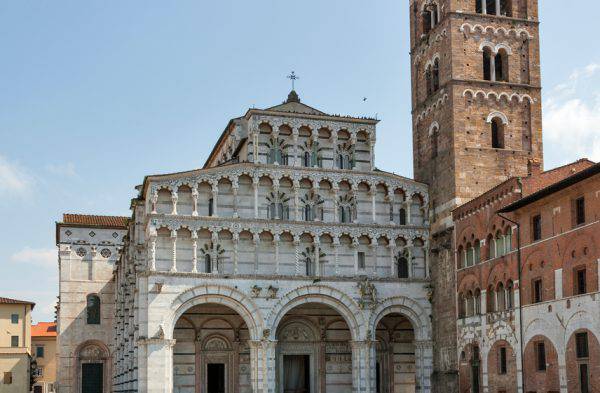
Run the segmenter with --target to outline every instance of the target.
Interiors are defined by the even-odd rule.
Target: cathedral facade
[[[66,216],[56,229],[61,261],[61,284],[59,326],[61,346],[59,388],[61,392],[107,392],[111,391],[176,392],[429,392],[432,359],[430,287],[428,261],[428,186],[375,168],[373,155],[377,120],[329,115],[305,105],[293,91],[282,105],[263,110],[253,109],[228,123],[202,170],[146,177],[131,205],[132,218]]]

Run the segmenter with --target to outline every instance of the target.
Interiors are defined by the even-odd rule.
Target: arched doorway
[[[111,385],[110,376],[111,378],[110,365],[110,358],[108,348],[103,343],[95,341],[89,341],[80,345],[76,352],[77,354],[77,373],[76,380],[79,386],[76,390],[82,393],[101,393],[110,391]]]
[[[201,304],[189,308],[176,322],[173,333],[173,337],[176,341],[173,351],[173,392],[214,393],[234,393],[251,389],[249,335],[248,329],[242,317],[234,310],[226,306],[214,304]]]
[[[293,308],[284,315],[277,327],[276,371],[277,393],[323,393],[333,391],[352,391],[352,360],[351,333],[346,322],[338,312],[329,306],[318,303],[306,303]]]
[[[392,313],[383,317],[376,326],[376,337],[377,341],[376,348],[376,393],[383,393],[402,392],[404,393],[415,392],[416,388],[415,336],[415,332],[411,323],[404,315],[397,313]]]

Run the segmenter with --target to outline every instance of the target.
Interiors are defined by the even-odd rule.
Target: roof
[[[39,323],[31,326],[31,337],[57,337],[57,324],[54,322],[39,322]]]
[[[600,164],[596,164],[592,166],[564,179],[554,183],[515,202],[498,211],[502,213],[512,212],[537,201],[545,197],[565,189],[575,184],[587,179],[600,173]]]
[[[71,225],[84,226],[109,228],[126,229],[129,221],[129,217],[119,216],[107,216],[93,215],[71,214],[63,214],[63,222],[58,224]]]
[[[28,301],[14,299],[10,298],[0,297],[0,304],[20,304],[31,305],[32,308],[32,310],[35,305],[35,303]]]
[[[298,95],[294,89],[289,94],[287,100],[282,104],[265,109],[267,111],[285,112],[292,113],[308,114],[317,115],[327,115],[327,114],[314,108],[302,103]]]

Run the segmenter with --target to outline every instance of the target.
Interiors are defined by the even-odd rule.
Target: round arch
[[[319,285],[310,285],[288,292],[273,308],[267,319],[265,325],[269,331],[264,333],[266,337],[267,333],[273,340],[279,324],[284,316],[292,309],[303,304],[312,303],[316,303],[326,305],[332,308],[340,314],[348,326],[354,341],[357,341],[366,335],[363,313],[352,299],[343,293],[333,288]]]
[[[251,339],[256,340],[261,338],[261,327],[264,326],[262,315],[258,307],[245,295],[236,289],[220,285],[203,285],[191,289],[181,294],[172,302],[168,316],[164,320],[164,333],[167,339],[172,339],[175,325],[179,318],[188,310],[192,307],[203,304],[219,304],[230,308],[239,314],[246,324],[250,334]]]
[[[381,303],[372,311],[369,323],[369,327],[372,337],[369,339],[375,339],[376,328],[381,319],[387,315],[393,313],[401,314],[408,318],[412,325],[415,332],[415,341],[422,341],[431,340],[431,327],[424,309],[415,301],[406,297],[400,296],[387,299]]]

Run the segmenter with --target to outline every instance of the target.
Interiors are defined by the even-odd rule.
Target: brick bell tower
[[[458,391],[457,376],[456,321],[455,296],[452,210],[513,176],[525,176],[533,166],[542,166],[542,137],[538,7],[537,0],[410,0],[413,148],[415,179],[430,184],[431,218],[431,274],[433,282],[433,320],[435,347],[434,351],[433,392]]]

